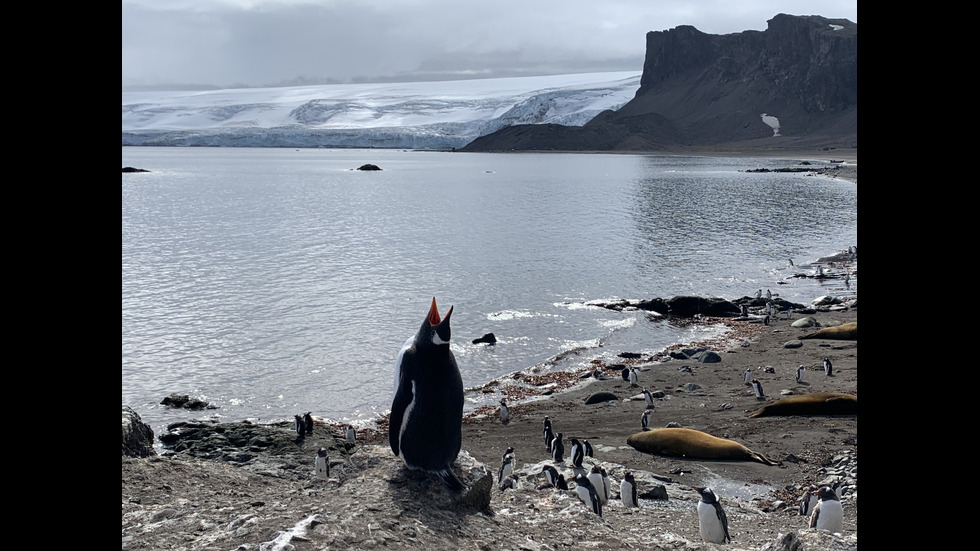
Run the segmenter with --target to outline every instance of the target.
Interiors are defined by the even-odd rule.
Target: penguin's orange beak
[[[428,314],[428,318],[430,325],[434,326],[439,324],[441,321],[436,302],[436,299],[433,297],[430,309]]]

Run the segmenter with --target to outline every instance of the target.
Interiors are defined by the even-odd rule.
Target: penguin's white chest
[[[591,473],[587,476],[592,485],[600,501],[605,505],[605,491],[604,482],[601,474],[597,473]]]
[[[635,496],[633,495],[634,489],[632,484],[625,480],[621,484],[621,496],[623,503],[627,507],[638,507]]]
[[[831,501],[823,501],[819,502],[813,513],[816,517],[815,528],[827,530],[833,533],[839,533],[843,532],[843,514],[841,502],[836,500]]]
[[[725,536],[725,530],[718,516],[715,507],[702,501],[697,504],[697,509],[699,520],[699,528],[702,539],[707,542],[716,543],[722,543]]]
[[[315,474],[317,478],[325,480],[328,479],[328,458],[326,457],[316,456],[315,461]]]

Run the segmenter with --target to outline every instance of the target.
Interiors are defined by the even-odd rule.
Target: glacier
[[[268,88],[248,88],[199,91],[122,91],[122,146],[297,147],[447,149],[462,147],[476,138],[514,124],[554,124],[581,126],[606,109],[616,110],[633,98],[639,86],[641,72],[612,72],[428,82],[337,84]]]

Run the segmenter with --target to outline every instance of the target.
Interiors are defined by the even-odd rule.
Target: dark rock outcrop
[[[128,406],[122,405],[122,455],[130,457],[147,457],[155,455],[153,444],[154,434],[150,426],[142,422],[141,417],[132,409]]]
[[[686,148],[794,149],[813,148],[857,148],[857,25],[845,19],[780,14],[768,21],[767,31],[748,31],[724,35],[710,35],[688,26],[646,33],[646,55],[640,87],[633,99],[617,111],[605,111],[580,128],[555,125],[513,125],[472,141],[462,151],[567,150],[647,151]],[[777,128],[762,121],[765,114],[778,118]]]
[[[123,167],[122,169],[122,173],[134,173],[149,172],[149,170],[136,168],[134,167]]]
[[[363,171],[381,171],[382,169],[376,165],[375,164],[368,163],[358,167],[358,169],[356,170]]]
[[[169,407],[193,410],[212,409],[216,409],[218,407],[196,398],[191,398],[187,395],[172,394],[162,399],[161,404]]]

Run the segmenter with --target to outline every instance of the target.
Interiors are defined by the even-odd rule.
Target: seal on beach
[[[437,474],[452,491],[460,492],[464,486],[451,467],[461,449],[462,431],[463,387],[458,366],[449,345],[451,335],[450,320],[453,310],[452,305],[441,320],[434,297],[429,311],[417,333],[405,343],[396,360],[395,387],[389,423],[389,442],[394,455],[401,456],[407,468]]]
[[[697,430],[684,428],[660,428],[633,434],[627,438],[627,444],[641,452],[664,456],[683,457],[690,459],[705,459],[754,461],[771,466],[780,464],[760,453],[754,451],[735,441],[717,437]]]
[[[783,398],[750,413],[747,417],[752,418],[778,416],[807,415],[857,415],[857,397],[851,394],[827,392],[818,392]]]
[[[602,516],[602,504],[596,490],[585,475],[579,473],[574,479],[577,485],[576,492],[580,500],[584,502],[596,515]]]
[[[502,424],[506,425],[509,424],[510,418],[510,414],[507,406],[504,400],[500,400],[499,405],[500,403],[500,416]]]
[[[603,477],[601,469],[598,465],[593,465],[593,466],[587,477],[597,495],[600,502],[603,506],[608,502],[607,498],[608,494],[605,489],[605,480]]]
[[[827,530],[833,533],[839,533],[843,532],[843,512],[841,503],[833,489],[827,486],[823,486],[816,493],[819,500],[814,508],[809,524],[810,528],[822,529]]]
[[[327,456],[327,450],[321,446],[317,452],[315,459],[315,474],[317,478],[325,480],[329,479],[329,460]]]
[[[800,336],[798,339],[818,339],[841,340],[858,340],[857,333],[857,322],[850,322],[838,326],[826,327],[818,330],[812,333]]]
[[[621,499],[625,507],[630,508],[634,508],[639,507],[637,496],[637,489],[634,476],[633,476],[632,472],[626,472],[621,483]]]
[[[703,487],[692,487],[700,494],[701,498],[697,505],[697,510],[699,521],[699,531],[702,539],[706,542],[719,544],[732,541],[728,531],[728,522],[726,514],[713,491],[709,488]]]

